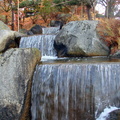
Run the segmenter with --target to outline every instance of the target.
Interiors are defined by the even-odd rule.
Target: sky
[[[105,12],[105,7],[100,4],[97,4],[95,8],[99,13],[99,14],[103,14],[104,16]],[[120,9],[120,5],[118,5],[118,10],[115,10],[117,11],[113,14],[116,14]]]
[[[104,16],[105,11],[105,7],[99,4],[97,4],[95,8],[99,13],[99,14],[103,14]]]

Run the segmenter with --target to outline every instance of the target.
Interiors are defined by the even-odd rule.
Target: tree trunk
[[[81,3],[81,19],[83,19],[83,3]]]
[[[11,24],[12,30],[14,30],[14,12],[12,7],[12,26]]]
[[[8,16],[6,14],[5,19],[5,23],[8,24]]]
[[[108,11],[108,6],[106,6],[105,9],[105,17],[108,18],[109,18]]]
[[[115,4],[115,0],[111,1],[112,0],[108,1],[105,11],[105,17],[109,18],[114,17],[114,10]]]
[[[93,7],[93,20],[97,19],[96,18],[95,8],[96,4],[94,4]]]
[[[90,12],[91,10],[91,6],[89,5],[86,6],[87,12],[88,20],[92,20],[92,17]]]

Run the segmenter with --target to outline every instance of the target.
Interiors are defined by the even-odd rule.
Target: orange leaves
[[[43,5],[39,5],[40,8],[46,7]]]
[[[2,15],[9,16],[10,14],[10,12],[4,12],[0,13]]]
[[[120,20],[112,19],[104,19],[104,20],[100,22],[101,23],[97,26],[97,30],[99,34],[100,35],[102,40],[105,41],[108,46],[111,47],[112,51],[114,51],[117,49],[115,48],[120,48]]]

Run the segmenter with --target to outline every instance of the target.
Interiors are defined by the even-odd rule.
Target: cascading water
[[[56,52],[53,46],[54,39],[56,35],[38,35],[36,36],[22,37],[20,43],[21,41],[20,46],[20,48],[38,48],[41,52],[43,57],[44,56],[56,56]]]
[[[33,35],[35,36],[22,37],[20,43],[20,48],[38,48],[41,52],[43,57],[44,56],[56,56],[56,52],[53,46],[54,40],[56,36],[57,32],[58,34],[59,28],[60,27],[51,27],[47,28],[43,28],[43,34],[41,35],[35,35],[37,36]]]
[[[60,27],[49,27],[47,28],[42,28],[42,33],[45,34],[57,34],[59,31]]]
[[[43,62],[43,64],[37,65],[34,74],[33,78],[32,93],[31,104],[32,104],[31,108],[32,120],[96,120],[102,120],[103,115],[102,117],[100,114],[106,107],[113,106],[120,107],[120,73],[119,68],[120,70],[120,65],[119,61],[117,62],[101,62],[101,59],[99,59],[99,62],[92,62],[91,60],[87,62],[84,62],[87,60],[83,59],[77,59],[77,63],[69,60],[65,60],[68,62],[58,62],[58,59],[56,63],[48,61],[49,62]],[[54,39],[58,31],[59,31],[58,28],[43,28],[43,35],[24,37],[21,40],[20,47],[24,48],[33,47],[37,48],[42,52],[42,56],[56,56],[56,52],[54,49],[53,45]]]
[[[111,105],[119,107],[120,105],[120,90],[119,92],[120,86],[120,65],[118,62],[117,64],[111,63],[103,63],[95,64],[91,63],[84,64],[80,63],[66,64],[68,63],[64,64],[48,64],[38,65],[34,74],[33,80],[32,93],[32,105],[31,109],[32,113],[32,120],[95,120],[95,119],[104,108]],[[96,110],[96,114],[95,116],[95,112]]]

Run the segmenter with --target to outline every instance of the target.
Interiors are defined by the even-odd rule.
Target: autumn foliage
[[[119,48],[120,50],[120,20],[114,19],[105,19],[101,21],[98,26],[97,29],[98,32],[101,37],[102,40],[105,41],[105,42],[107,45],[111,50],[111,54],[112,54],[118,50]]]

